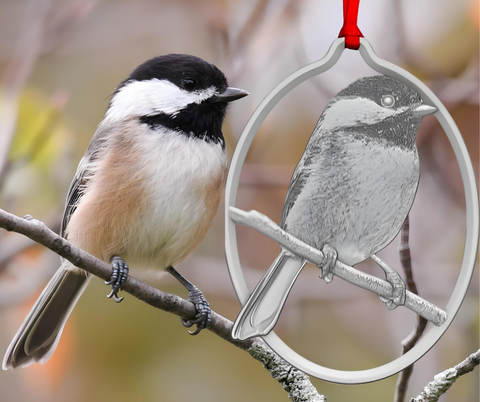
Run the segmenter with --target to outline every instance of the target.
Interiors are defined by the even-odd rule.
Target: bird
[[[202,241],[216,212],[222,195],[227,169],[227,159],[222,126],[228,103],[247,96],[247,91],[229,86],[225,74],[214,65],[198,57],[184,54],[168,54],[152,58],[137,67],[116,89],[112,95],[104,118],[100,123],[81,161],[68,191],[61,227],[61,235],[74,245],[104,261],[112,264],[113,272],[110,279],[111,293],[107,296],[119,303],[123,298],[117,296],[129,274],[129,267],[165,270],[179,280],[189,292],[188,299],[196,305],[198,315],[190,321],[181,320],[186,327],[198,326],[191,334],[195,335],[208,325],[211,315],[209,304],[199,289],[180,274],[173,266],[192,252]],[[62,260],[62,264],[39,297],[6,351],[2,366],[4,370],[27,366],[35,362],[45,363],[54,352],[68,317],[93,275],[73,266],[68,260]]]
[[[383,74],[358,79],[343,89],[328,102],[313,131],[292,176],[285,199],[279,226],[287,232],[310,246],[322,251],[324,255],[321,278],[328,283],[333,279],[332,270],[337,260],[352,266],[367,259],[388,245],[397,235],[412,206],[419,182],[420,164],[415,139],[423,117],[436,112],[436,107],[425,104],[415,90],[394,78]],[[306,260],[282,248],[278,256],[244,304],[233,326],[232,338],[244,340],[256,336],[265,336],[274,328],[288,295]],[[393,299],[381,298],[389,310],[405,303],[405,284],[397,272],[381,265],[393,290]]]

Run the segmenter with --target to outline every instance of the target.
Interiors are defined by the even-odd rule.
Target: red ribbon
[[[358,50],[360,45],[360,37],[364,37],[357,25],[359,2],[361,0],[343,0],[343,5],[344,23],[342,28],[339,34],[339,38],[344,36],[345,40],[345,47],[354,50]]]

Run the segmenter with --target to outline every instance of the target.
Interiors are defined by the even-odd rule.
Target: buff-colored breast
[[[217,210],[222,194],[227,166],[225,154],[221,146],[183,135],[145,132],[139,137],[132,138],[127,135],[130,127],[126,124],[121,135],[117,135],[105,146],[108,150],[94,167],[95,172],[67,227],[68,240],[106,262],[114,255],[122,256],[133,269],[137,266],[163,269],[183,259],[199,245],[206,233]]]

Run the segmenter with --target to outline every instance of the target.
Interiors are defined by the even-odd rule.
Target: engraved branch
[[[229,211],[229,216],[235,223],[244,225],[256,230],[274,240],[281,246],[295,254],[302,257],[318,266],[322,266],[324,257],[322,252],[310,246],[284,231],[266,216],[255,210],[247,212],[234,207],[230,207]],[[387,298],[392,298],[392,286],[387,281],[362,272],[337,260],[336,264],[332,271],[333,274],[355,285]],[[406,301],[404,306],[438,326],[442,325],[447,320],[447,313],[438,307],[407,290],[406,295]],[[375,256],[375,262],[385,264],[382,260]]]

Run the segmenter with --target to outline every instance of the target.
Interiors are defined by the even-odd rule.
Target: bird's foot
[[[371,257],[385,272],[385,279],[392,287],[392,297],[385,297],[379,296],[380,300],[386,305],[387,309],[392,310],[400,305],[404,305],[406,300],[406,285],[400,276],[395,270],[390,267],[383,261],[374,254],[372,254]]]
[[[105,281],[105,284],[111,285],[111,291],[109,295],[106,296],[109,298],[114,298],[115,302],[119,303],[125,298],[121,297],[118,297],[118,291],[120,291],[123,284],[126,280],[128,278],[129,268],[125,261],[121,258],[115,255],[112,259],[112,264],[113,272],[111,277],[109,281]]]
[[[406,287],[405,283],[397,272],[393,271],[394,272],[386,272],[386,280],[392,287],[392,298],[387,298],[379,296],[380,300],[384,303],[388,310],[392,310],[400,305],[404,305],[406,300]]]
[[[195,331],[187,331],[192,335],[196,335],[206,328],[206,327],[211,320],[211,309],[209,304],[203,294],[198,288],[194,287],[189,293],[187,300],[191,302],[195,305],[197,312],[195,318],[191,320],[185,320],[180,317],[182,323],[185,327],[189,328],[196,324],[197,327]]]
[[[322,271],[320,278],[324,280],[326,283],[330,283],[333,279],[333,275],[332,271],[334,267],[337,260],[338,255],[336,249],[327,244],[323,247],[322,251],[324,255],[324,264],[320,267]]]
[[[206,327],[211,320],[211,309],[209,304],[202,292],[194,285],[179,273],[173,266],[169,266],[166,270],[171,274],[188,290],[189,294],[187,300],[191,302],[195,305],[197,312],[195,318],[191,320],[185,320],[180,316],[180,320],[185,327],[189,328],[196,324],[197,326],[196,331],[187,331],[192,335],[196,335],[206,328]]]

